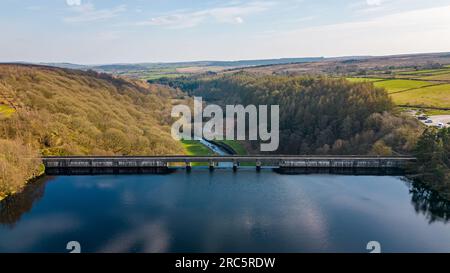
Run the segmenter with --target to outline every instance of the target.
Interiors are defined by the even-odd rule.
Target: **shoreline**
[[[12,192],[8,194],[2,193],[0,193],[0,202],[1,202],[7,198],[14,195],[19,193],[28,185],[35,182],[39,179],[45,176],[46,172],[45,173],[45,168],[42,164],[42,169],[37,174],[26,180],[26,182],[25,182],[20,190]]]

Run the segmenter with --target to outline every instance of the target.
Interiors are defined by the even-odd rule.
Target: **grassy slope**
[[[445,108],[450,108],[450,104],[449,100],[450,96],[450,84],[444,84],[446,83],[441,81],[447,81],[450,83],[450,64],[443,67],[445,68],[437,69],[430,69],[407,71],[403,71],[395,72],[394,74],[397,79],[380,81],[380,79],[375,76],[372,78],[348,78],[349,81],[356,82],[366,81],[373,82],[375,86],[385,88],[391,95],[395,103],[401,105],[407,105],[424,107]],[[430,115],[443,114],[450,114],[450,110],[429,109],[425,109],[425,112]]]
[[[194,140],[182,140],[181,142],[185,151],[186,154],[192,156],[211,156],[216,154],[198,141]],[[192,166],[208,166],[208,163],[193,163]]]
[[[238,155],[247,155],[248,153],[246,149],[244,147],[239,141],[229,140],[221,140],[223,141],[218,141],[216,142],[220,142],[228,146],[233,149],[236,153]]]
[[[445,108],[450,108],[450,84],[445,84],[443,85],[439,85],[428,87],[416,89],[404,92],[397,93],[391,95],[396,103],[402,105],[406,105],[423,106]]]
[[[390,93],[412,89],[419,88],[433,84],[425,81],[405,80],[396,79],[394,80],[388,80],[384,81],[376,82],[373,84],[377,87],[384,88]]]
[[[353,82],[376,82],[385,80],[386,79],[376,78],[347,78],[348,81]]]
[[[198,141],[194,140],[182,140],[181,142],[185,150],[188,155],[203,156],[205,156],[214,155],[213,151],[212,151],[208,148],[202,144]]]

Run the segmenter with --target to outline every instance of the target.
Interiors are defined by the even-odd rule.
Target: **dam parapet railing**
[[[403,156],[382,157],[378,156],[299,156],[267,155],[241,156],[229,155],[231,156],[124,156],[110,157],[88,156],[52,157],[44,157],[43,161],[47,170],[52,169],[77,169],[79,170],[84,168],[95,169],[160,169],[169,168],[174,165],[183,166],[190,170],[192,167],[193,163],[208,163],[209,169],[213,169],[220,163],[233,163],[229,165],[235,170],[243,163],[253,163],[256,168],[269,167],[276,169],[319,169],[323,168],[332,169],[378,169],[387,168],[404,169],[417,160],[413,157]]]

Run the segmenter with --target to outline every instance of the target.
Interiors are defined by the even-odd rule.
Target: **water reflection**
[[[22,193],[9,198],[0,203],[0,252],[64,252],[67,241],[78,240],[83,246],[84,252],[340,252],[364,252],[367,241],[374,240],[385,242],[385,251],[450,251],[450,203],[422,185],[396,176],[314,174],[310,175],[283,175],[264,169],[258,173],[253,169],[241,169],[236,173],[221,168],[213,172],[197,169],[188,174],[183,169],[168,175],[82,175],[56,176],[54,183],[48,183],[49,179],[44,179],[28,185]]]
[[[441,196],[435,191],[429,189],[422,184],[418,181],[406,181],[410,188],[411,200],[413,205],[416,212],[425,215],[429,222],[430,223],[437,222],[437,221],[441,222],[448,223],[450,219],[450,202],[446,199]]]
[[[8,226],[13,228],[15,224],[19,221],[24,214],[30,211],[35,203],[44,196],[46,184],[53,178],[49,177],[46,177],[33,182],[28,184],[21,193],[11,196],[0,202],[0,224]]]

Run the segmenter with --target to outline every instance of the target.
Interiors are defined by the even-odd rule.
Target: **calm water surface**
[[[168,175],[67,176],[51,177],[31,185],[22,193],[0,203],[0,252],[68,252],[65,248],[68,241],[80,241],[83,252],[366,252],[367,241],[378,240],[385,252],[450,252],[450,226],[448,222],[450,207],[447,202],[437,198],[435,194],[405,181],[402,177],[384,176],[294,175],[283,175],[267,170],[258,173],[253,170],[240,170],[235,174],[229,170],[216,170],[212,172],[195,169],[189,175],[181,170]]]

